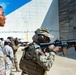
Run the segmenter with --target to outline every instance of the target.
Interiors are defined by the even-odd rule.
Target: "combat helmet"
[[[35,35],[36,33],[38,35],[37,40],[41,43],[51,42],[50,41],[50,36],[49,32],[47,28],[39,28],[35,31]]]

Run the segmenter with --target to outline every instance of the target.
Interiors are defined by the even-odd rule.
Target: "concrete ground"
[[[47,75],[76,75],[76,50],[75,52],[74,48],[70,48],[68,51],[68,55],[65,57],[61,54],[63,53],[61,53],[57,55],[56,54],[55,60],[51,69],[49,70],[51,71],[47,71]],[[17,55],[18,61],[19,61],[22,55],[22,51],[20,49],[17,53]],[[15,70],[13,70],[14,75],[21,75],[21,72],[15,72]]]

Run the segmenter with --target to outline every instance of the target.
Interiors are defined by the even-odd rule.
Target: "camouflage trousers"
[[[18,69],[18,62],[16,52],[14,55],[14,65],[16,69],[17,71]]]

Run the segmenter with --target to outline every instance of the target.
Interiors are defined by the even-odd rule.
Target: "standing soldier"
[[[20,61],[20,69],[22,69],[22,75],[45,75],[46,71],[49,71],[52,65],[55,58],[55,54],[58,52],[60,47],[56,47],[52,45],[51,47],[51,45],[46,47],[41,48],[40,43],[48,43],[52,40],[49,38],[51,38],[47,29],[45,28],[40,28],[35,31],[35,35],[33,37],[33,42],[26,46],[25,49],[25,50],[22,57]]]
[[[4,46],[4,38],[0,38],[0,47],[3,48]]]
[[[0,75],[5,75],[5,64],[4,59],[4,55],[1,48],[0,49]],[[5,19],[4,12],[2,6],[0,6],[0,27],[4,27],[5,22],[6,18]]]
[[[16,72],[20,72],[19,68],[18,67],[17,54],[16,53],[18,49],[19,45],[18,47],[18,39],[16,37],[15,39],[12,37],[8,37],[9,40],[10,38],[11,44],[12,49],[13,47],[14,57],[14,65],[16,69]]]
[[[5,68],[6,72],[5,70],[6,75],[10,75],[10,74],[12,67],[13,63],[14,65],[14,59],[12,47],[9,45],[11,45],[11,41],[9,39],[5,40],[5,41],[3,49],[3,52],[6,57],[5,62]]]
[[[14,63],[16,70],[16,72],[20,72],[19,67],[18,69],[18,65],[17,54],[16,54],[19,47],[19,41],[21,41],[17,38],[15,38],[14,41],[14,43],[12,47],[13,47],[14,53]]]

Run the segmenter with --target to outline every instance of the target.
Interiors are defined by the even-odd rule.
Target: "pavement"
[[[67,50],[68,52],[67,56],[65,58],[62,53],[57,54],[55,58],[55,60],[52,67],[51,67],[50,71],[47,71],[47,75],[76,75],[76,51],[73,49],[75,48],[71,48]],[[19,62],[22,55],[22,51],[20,50],[18,50],[17,54],[18,62]],[[21,75],[21,72],[15,72],[15,70],[13,70],[14,75]]]

